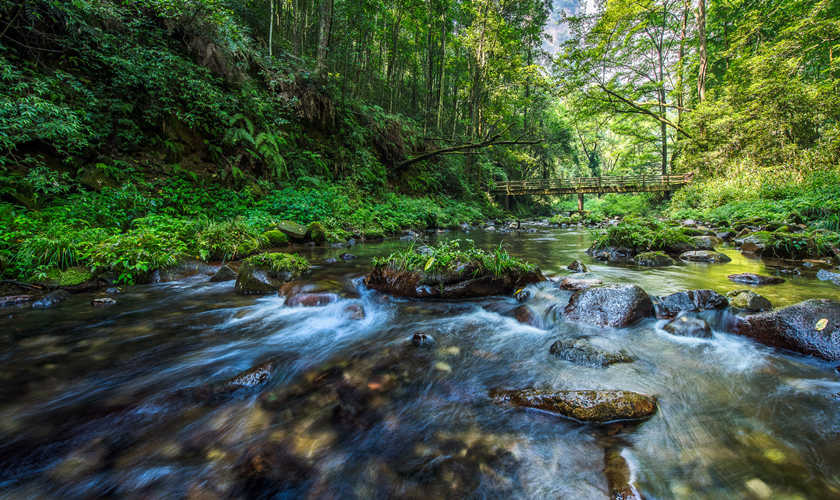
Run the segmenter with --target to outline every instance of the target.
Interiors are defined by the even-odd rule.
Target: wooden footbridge
[[[579,210],[583,210],[583,194],[619,193],[658,192],[672,191],[691,183],[694,173],[678,175],[648,175],[589,177],[549,179],[528,180],[497,182],[491,192],[496,195],[505,195],[506,201],[509,196],[526,195],[562,195],[577,194]]]

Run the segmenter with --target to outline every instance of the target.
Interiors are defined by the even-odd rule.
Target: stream
[[[75,295],[54,309],[0,308],[0,498],[410,498],[606,498],[605,449],[620,452],[638,489],[645,498],[840,498],[840,377],[828,363],[766,347],[751,340],[716,330],[710,339],[676,337],[661,330],[662,322],[652,318],[625,329],[603,329],[557,320],[535,329],[497,311],[517,305],[512,296],[458,301],[417,301],[397,299],[365,289],[360,282],[372,259],[409,243],[397,239],[345,248],[301,248],[315,268],[306,281],[343,296],[338,302],[319,307],[286,307],[282,296],[238,296],[231,282],[211,283],[204,274],[173,282],[129,287],[112,307],[91,307],[91,294]],[[655,269],[603,265],[583,254],[592,239],[588,231],[529,226],[530,230],[505,234],[489,231],[441,233],[435,238],[470,238],[487,250],[503,242],[508,251],[539,266],[547,276],[565,275],[570,261],[580,258],[603,282],[636,283],[653,296],[706,287],[721,293],[750,287],[728,281],[727,274],[747,272],[775,275],[777,271],[732,249],[722,249],[733,261],[725,264],[687,264]],[[487,395],[491,389],[529,387],[559,389],[622,389],[658,396],[659,410],[651,419],[617,435],[542,412],[496,405]],[[559,338],[584,335],[602,347],[626,350],[636,361],[599,368],[576,365],[550,355],[549,346]],[[838,298],[838,287],[810,276],[783,274],[786,283],[754,288],[778,308],[812,298]],[[532,309],[542,316],[554,303],[567,301],[570,294],[546,283],[533,286]],[[415,332],[430,335],[435,342],[417,348],[410,340]],[[328,264],[324,261],[349,251],[358,258]],[[267,368],[244,381],[236,375],[261,365]],[[364,308],[364,319],[354,318],[347,306]]]

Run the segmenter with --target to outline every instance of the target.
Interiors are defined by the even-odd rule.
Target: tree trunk
[[[440,63],[440,79],[438,87],[437,105],[436,128],[439,132],[441,129],[443,101],[443,91],[445,83],[446,46],[447,31],[446,9],[444,8],[441,14],[441,21],[442,25],[441,40]]]
[[[698,0],[697,8],[699,48],[699,68],[697,85],[699,102],[702,102],[705,97],[706,76],[708,63],[707,58],[706,22],[706,9],[705,0]]]
[[[320,0],[319,11],[319,36],[316,65],[316,72],[320,78],[325,77],[327,70],[327,58],[329,47],[329,40],[330,26],[332,19],[332,4],[333,0]]]
[[[274,0],[269,0],[270,5],[269,28],[269,37],[268,44],[269,58],[273,58],[273,37],[274,15],[274,7],[275,3]]]

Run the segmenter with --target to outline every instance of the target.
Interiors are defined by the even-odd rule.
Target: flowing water
[[[640,492],[648,498],[839,498],[840,487],[840,376],[826,363],[765,347],[750,340],[716,331],[711,339],[673,337],[653,318],[625,330],[600,329],[554,320],[543,329],[525,325],[502,313],[517,304],[510,297],[444,302],[402,301],[367,290],[359,283],[373,256],[386,254],[407,242],[389,241],[353,247],[356,260],[325,265],[324,260],[349,250],[306,248],[307,257],[317,266],[309,280],[318,288],[340,292],[341,301],[322,307],[285,307],[282,296],[244,297],[233,294],[233,282],[210,283],[205,276],[130,288],[109,308],[90,307],[90,296],[76,296],[52,310],[3,308],[0,323],[0,498],[85,498],[105,496],[124,498],[331,498],[450,497],[605,498],[609,492],[603,470],[606,450],[620,451]],[[724,250],[734,261],[721,265],[680,265],[657,270],[599,265],[583,255],[590,240],[588,232],[540,228],[533,232],[502,234],[479,231],[467,235],[488,250],[503,241],[511,253],[537,263],[548,275],[561,274],[572,259],[582,259],[603,281],[636,283],[654,295],[709,287],[721,293],[743,287],[725,279],[731,272],[774,272],[732,250]],[[487,394],[494,388],[626,389],[659,397],[659,412],[648,421],[616,435],[544,413],[498,406]],[[577,366],[549,355],[549,346],[558,338],[583,335],[602,347],[627,350],[637,361],[603,368]],[[758,289],[778,307],[817,297],[838,297],[838,289],[809,277],[785,275],[786,283]],[[529,304],[539,315],[569,294],[541,283]],[[238,374],[265,363],[270,375],[252,384],[228,382]],[[432,335],[435,343],[416,348],[409,339],[417,332]],[[354,319],[349,305],[364,307],[365,319]],[[456,232],[439,238],[465,237]]]

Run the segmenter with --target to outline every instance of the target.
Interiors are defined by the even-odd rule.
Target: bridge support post
[[[584,207],[584,195],[582,194],[578,194],[578,211],[581,212],[583,211]]]

